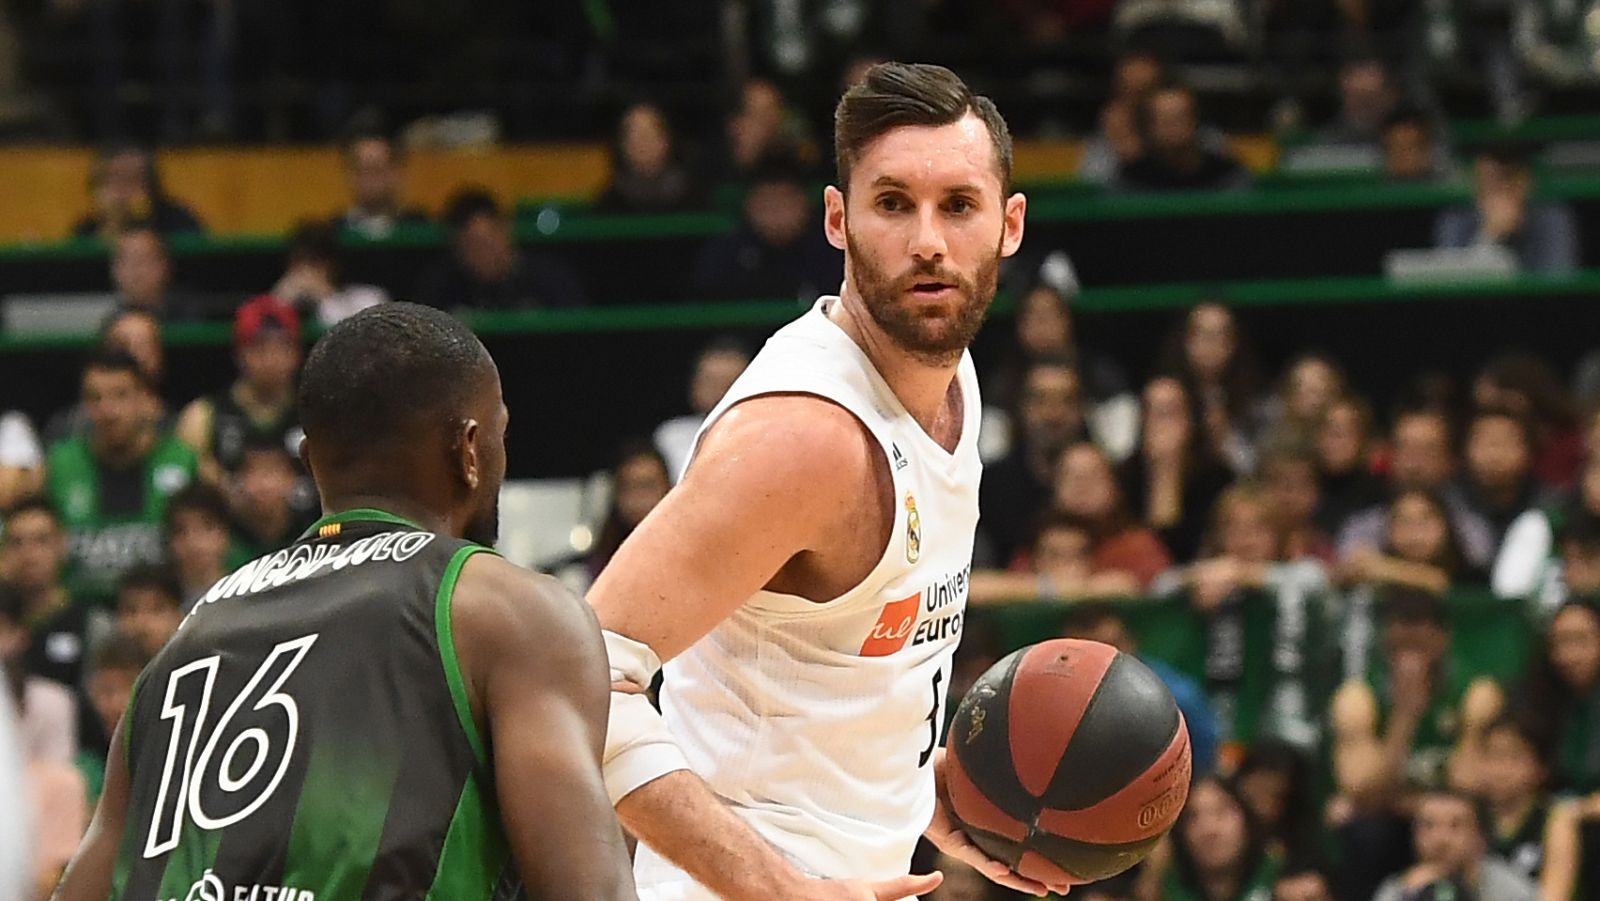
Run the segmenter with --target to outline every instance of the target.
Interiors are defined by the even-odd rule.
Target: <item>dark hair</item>
[[[1583,596],[1567,600],[1550,618],[1539,644],[1539,653],[1530,666],[1527,676],[1514,694],[1518,701],[1514,708],[1526,710],[1541,733],[1551,736],[1559,735],[1582,697],[1566,680],[1553,658],[1550,646],[1550,633],[1555,621],[1570,610],[1582,611],[1600,627],[1600,598]]]
[[[5,517],[7,521],[16,516],[28,513],[38,513],[49,517],[58,529],[61,525],[60,515],[53,502],[43,494],[31,494],[22,497],[15,501],[5,512]]]
[[[141,672],[153,657],[138,639],[120,630],[116,630],[106,637],[90,655],[88,671],[94,673],[106,670],[129,670]]]
[[[1485,160],[1522,172],[1531,172],[1531,154],[1528,148],[1523,145],[1510,141],[1497,141],[1480,146],[1474,155],[1476,159]]]
[[[712,339],[703,345],[696,356],[696,365],[710,357],[724,354],[737,355],[748,361],[751,357],[750,351],[746,343],[736,337],[729,335],[720,335]]]
[[[180,607],[182,597],[182,589],[176,574],[170,567],[160,564],[139,564],[130,568],[118,579],[117,586],[118,595],[127,590],[148,590],[157,592],[170,601],[173,607]]]
[[[1421,804],[1430,798],[1452,800],[1466,805],[1473,813],[1473,821],[1481,836],[1486,838],[1492,834],[1492,826],[1486,807],[1479,797],[1467,791],[1446,785],[1441,785],[1421,792],[1417,799],[1419,813]]]
[[[1330,867],[1320,859],[1308,853],[1290,853],[1285,858],[1274,879],[1274,887],[1289,880],[1310,876],[1318,877],[1330,891],[1334,883]]]
[[[1113,602],[1105,601],[1086,601],[1070,605],[1063,616],[1061,623],[1061,634],[1068,637],[1086,635],[1093,631],[1096,626],[1113,621],[1126,626],[1126,620]]]
[[[421,429],[443,429],[465,412],[471,393],[494,366],[485,348],[462,321],[440,310],[397,300],[371,307],[335,324],[313,347],[303,367],[298,393],[298,408],[302,427],[314,442],[351,451],[387,452],[397,440],[413,438]]]
[[[601,527],[588,557],[590,572],[596,575],[604,568],[635,527],[623,522],[613,493],[613,502]],[[670,484],[672,477],[664,458],[651,440],[641,437],[633,437],[623,441],[617,452],[612,469],[614,475],[631,461],[642,458],[651,460],[661,468]]]
[[[1388,505],[1390,527],[1393,522],[1393,510],[1407,497],[1419,497],[1429,504],[1443,523],[1444,531],[1443,545],[1432,559],[1423,562],[1443,570],[1452,583],[1464,574],[1466,569],[1462,543],[1457,531],[1448,506],[1440,492],[1434,489],[1414,487],[1402,489],[1394,493]],[[1385,552],[1392,555],[1395,549],[1387,534],[1385,538]]]
[[[1577,408],[1557,373],[1540,357],[1529,353],[1512,352],[1495,357],[1485,367],[1481,375],[1501,387],[1521,394],[1528,399],[1530,409],[1526,412],[1541,426],[1561,428],[1573,428],[1579,423],[1580,417]]]
[[[1191,802],[1201,786],[1210,785],[1220,789],[1239,810],[1245,822],[1245,846],[1239,865],[1239,884],[1245,885],[1260,867],[1267,854],[1266,842],[1261,827],[1252,810],[1242,797],[1235,780],[1213,774],[1196,777],[1189,795]],[[1190,802],[1180,814],[1173,830],[1173,864],[1180,883],[1205,901],[1231,901],[1231,899],[1212,899],[1206,894],[1195,860],[1184,837],[1185,827],[1193,815],[1194,806]]]
[[[1587,509],[1580,499],[1574,498],[1563,512],[1560,526],[1557,531],[1557,547],[1575,545],[1583,551],[1592,552],[1600,551],[1600,515]]]
[[[1156,375],[1177,378],[1184,387],[1192,410],[1196,433],[1204,421],[1200,408],[1200,395],[1197,376],[1191,369],[1187,355],[1186,342],[1191,320],[1198,309],[1214,306],[1227,314],[1234,332],[1234,349],[1222,375],[1222,386],[1226,392],[1226,406],[1231,417],[1238,418],[1246,416],[1261,392],[1263,380],[1253,347],[1244,335],[1237,316],[1227,302],[1218,298],[1208,298],[1190,307],[1169,331],[1163,341]]]
[[[0,621],[6,621],[18,625],[22,624],[26,616],[26,600],[20,589],[13,583],[0,580]]]
[[[1281,842],[1286,853],[1294,855],[1315,849],[1318,833],[1317,807],[1313,797],[1313,776],[1312,763],[1304,752],[1281,739],[1257,739],[1249,746],[1234,775],[1239,782],[1252,773],[1275,773],[1283,775],[1288,783],[1283,808],[1283,822],[1274,824],[1262,823],[1263,830]]]
[[[1369,452],[1375,429],[1375,420],[1371,404],[1363,397],[1353,392],[1347,392],[1329,402],[1317,427],[1319,431],[1325,427],[1332,410],[1340,406],[1349,406],[1354,410],[1362,436],[1361,447],[1357,457],[1357,467],[1365,467],[1368,463]],[[1320,448],[1316,453],[1319,466],[1322,462]]]
[[[186,513],[197,513],[228,529],[230,522],[230,512],[226,499],[219,490],[203,482],[193,482],[173,495],[168,500],[163,521],[164,532],[169,535],[174,531],[174,524],[178,515]]]
[[[452,232],[456,232],[464,228],[479,216],[488,216],[498,220],[505,219],[505,214],[493,194],[483,187],[469,186],[457,190],[447,201],[442,217],[448,229]]]
[[[803,190],[807,181],[805,167],[795,152],[780,148],[762,153],[753,163],[745,175],[744,181],[748,188],[765,185],[781,185],[798,187]]]
[[[290,234],[287,252],[288,264],[311,263],[322,264],[337,273],[339,257],[338,230],[331,223],[306,221],[298,224]]]
[[[1449,614],[1442,597],[1424,589],[1406,585],[1390,584],[1382,587],[1377,594],[1380,618],[1383,624],[1428,625],[1447,631],[1449,627]]]
[[[1529,747],[1542,767],[1548,772],[1554,755],[1554,741],[1555,737],[1538,716],[1530,710],[1519,706],[1509,706],[1488,724],[1483,733],[1486,740],[1491,733],[1509,731]]]
[[[1077,515],[1047,507],[1037,518],[1031,531],[1029,546],[1036,546],[1038,541],[1045,533],[1055,530],[1069,530],[1082,532],[1092,540],[1094,534],[1090,524]]]
[[[245,437],[241,452],[241,463],[252,454],[265,454],[284,461],[292,468],[298,468],[297,456],[288,449],[281,436],[274,434],[251,433]]]
[[[1406,126],[1414,127],[1421,131],[1431,142],[1435,138],[1432,120],[1419,107],[1408,105],[1400,105],[1393,110],[1383,119],[1382,132],[1386,134],[1393,129]]]
[[[873,65],[862,80],[844,93],[835,110],[835,158],[840,191],[848,191],[852,169],[869,144],[892,129],[908,126],[940,126],[955,123],[970,113],[982,120],[991,138],[1003,195],[1011,193],[1012,143],[1008,127],[990,98],[975,94],[952,70],[936,65],[890,62]]]
[[[148,390],[153,389],[149,376],[134,358],[122,349],[104,346],[97,346],[86,355],[80,371],[85,374],[91,371],[125,372],[131,375],[140,386]]]

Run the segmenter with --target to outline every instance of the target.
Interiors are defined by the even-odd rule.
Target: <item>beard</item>
[[[479,511],[465,526],[462,537],[466,540],[487,547],[494,547],[498,539],[499,513],[499,492],[495,491],[487,507]]]
[[[979,332],[996,293],[1001,249],[998,241],[993,254],[980,261],[970,279],[930,261],[917,261],[905,272],[897,276],[889,274],[847,234],[849,279],[860,295],[872,319],[899,348],[928,365],[947,366],[957,361]],[[960,302],[952,315],[941,311],[934,314],[914,308],[902,299],[919,282],[932,280],[954,286]]]

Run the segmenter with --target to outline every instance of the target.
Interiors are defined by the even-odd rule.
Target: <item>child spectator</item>
[[[226,500],[220,492],[206,484],[194,484],[170,498],[165,523],[167,552],[180,589],[180,597],[185,611],[191,608],[197,599],[232,568],[231,564],[242,564],[244,560],[234,553]]]
[[[123,576],[118,586],[116,603],[117,627],[121,632],[135,639],[149,656],[154,657],[175,634],[183,618],[180,587],[171,569],[157,565],[142,565],[131,570]]]

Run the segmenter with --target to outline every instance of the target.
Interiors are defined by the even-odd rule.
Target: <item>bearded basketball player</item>
[[[606,783],[624,825],[642,841],[634,870],[642,899],[892,899],[928,892],[941,877],[905,875],[919,835],[1004,885],[1042,895],[1046,889],[982,854],[945,813],[940,742],[952,655],[959,640],[978,508],[978,383],[968,351],[995,293],[999,262],[1019,249],[1026,199],[1010,190],[1011,143],[995,106],[940,66],[875,65],[836,107],[837,184],[825,193],[827,237],[846,255],[844,288],[774,335],[705,421],[681,482],[623,544],[588,596],[606,632],[614,690],[606,759]],[[660,715],[632,688],[648,684],[665,662]]]

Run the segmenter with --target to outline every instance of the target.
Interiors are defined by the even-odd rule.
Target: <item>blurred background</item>
[[[0,592],[0,647],[24,722],[41,825],[40,886],[49,886],[81,834],[131,682],[198,595],[230,567],[290,541],[317,511],[299,462],[292,388],[305,346],[328,325],[369,305],[404,298],[452,310],[472,324],[499,360],[513,420],[501,550],[582,590],[672,483],[699,423],[771,331],[841,283],[842,257],[822,239],[819,190],[832,179],[831,111],[840,93],[878,59],[944,63],[997,102],[1016,138],[1016,182],[1030,198],[1026,239],[973,353],[985,386],[983,512],[956,692],[1007,650],[1061,633],[1111,640],[1155,665],[1185,704],[1201,776],[1173,840],[1136,874],[1073,898],[1238,900],[1600,898],[1600,382],[1600,2],[1585,0],[598,0],[5,0],[0,3]],[[1002,897],[952,870],[944,899]]]

